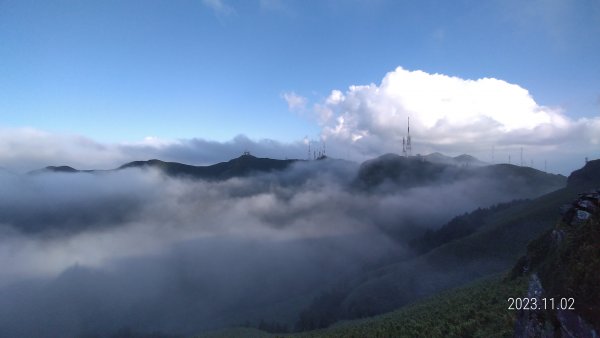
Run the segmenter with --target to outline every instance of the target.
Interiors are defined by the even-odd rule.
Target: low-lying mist
[[[169,177],[156,170],[131,169],[98,173],[42,173],[27,175],[0,174],[0,337],[69,337],[86,334],[106,335],[125,327],[141,332],[160,332],[190,334],[203,330],[264,320],[292,325],[298,318],[298,314],[319,292],[371,265],[393,258],[398,260],[411,255],[405,244],[426,229],[438,227],[454,216],[478,207],[529,196],[503,190],[503,182],[492,176],[479,176],[409,188],[398,187],[391,183],[379,192],[360,190],[354,184],[359,168],[357,164],[338,161],[297,162],[287,170],[217,181]]]

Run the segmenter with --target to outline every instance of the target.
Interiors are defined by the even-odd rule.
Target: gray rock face
[[[523,267],[523,274],[530,273],[527,293],[524,297],[537,299],[537,304],[544,304],[543,299],[553,299],[552,306],[558,301],[562,303],[563,297],[574,297],[574,309],[551,308],[534,310],[520,310],[515,324],[515,337],[542,337],[599,338],[597,323],[592,316],[586,315],[586,311],[590,311],[590,301],[585,305],[580,303],[585,303],[581,293],[577,299],[575,292],[572,296],[566,296],[572,292],[573,285],[566,286],[562,284],[570,280],[564,278],[565,272],[572,273],[582,270],[575,269],[578,264],[589,264],[589,255],[598,255],[588,250],[587,260],[579,255],[587,251],[575,251],[581,247],[586,248],[589,242],[573,242],[578,238],[593,238],[600,213],[600,188],[582,194],[572,203],[561,208],[563,216],[560,223],[546,235],[538,240],[534,248],[530,248]],[[570,257],[577,257],[577,259],[555,261],[565,253],[576,252]],[[543,272],[540,268],[548,264],[555,264],[550,266],[550,271]],[[562,292],[557,292],[557,288],[563,288]],[[546,283],[546,290],[541,284]],[[577,232],[585,231],[583,235]],[[582,284],[576,284],[576,288]],[[563,278],[557,277],[562,274]]]
[[[520,310],[517,316],[515,327],[515,337],[553,337],[553,332],[549,332],[545,326],[545,320],[542,311],[538,310]],[[540,279],[534,272],[530,277],[526,298],[536,298],[538,304],[541,303],[541,298],[543,297],[544,291]]]
[[[560,323],[560,332],[562,337],[585,338],[598,338],[599,336],[597,332],[584,320],[578,315],[572,311],[566,310],[556,310],[556,316]]]

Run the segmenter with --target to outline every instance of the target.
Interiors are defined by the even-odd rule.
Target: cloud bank
[[[411,189],[385,182],[374,191],[358,190],[354,184],[360,166],[354,163],[332,160],[299,162],[284,171],[218,181],[208,181],[169,177],[152,170],[130,169],[100,173],[41,173],[33,175],[17,175],[0,171],[0,274],[0,337],[72,337],[84,334],[109,336],[124,326],[143,332],[158,331],[191,335],[202,330],[264,319],[294,325],[299,313],[319,292],[335,283],[349,278],[365,267],[386,259],[407,256],[406,242],[427,228],[439,226],[457,214],[482,206],[539,193],[523,188],[529,183],[511,184],[490,175],[429,182]],[[518,191],[505,190],[514,186]]]
[[[229,160],[239,156],[246,150],[259,157],[282,158],[306,158],[306,146],[303,139],[293,143],[283,143],[269,139],[253,140],[243,135],[239,135],[227,142],[211,141],[199,138],[175,140],[163,140],[149,136],[140,142],[128,143],[101,143],[80,135],[68,135],[51,133],[32,128],[0,128],[0,167],[15,172],[25,172],[45,167],[49,165],[66,165],[81,169],[112,169],[131,161],[157,158],[166,161],[172,161],[197,165],[207,165]]]

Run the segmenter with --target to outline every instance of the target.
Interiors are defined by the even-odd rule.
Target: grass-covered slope
[[[204,338],[233,337],[512,337],[516,312],[507,310],[506,298],[525,293],[526,287],[526,279],[520,279],[506,280],[498,276],[476,282],[468,286],[443,293],[431,298],[406,306],[396,311],[365,319],[341,322],[329,328],[292,334],[272,334],[251,328],[237,328],[218,331],[209,333],[199,336]]]
[[[427,230],[424,235],[416,238],[410,241],[410,247],[419,254],[423,254],[428,252],[435,248],[445,244],[465,237],[477,231],[480,227],[484,225],[489,218],[492,217],[504,209],[510,208],[527,202],[527,200],[514,200],[510,202],[497,204],[488,208],[479,208],[471,212],[457,216],[441,227],[435,230]]]
[[[446,289],[461,286],[468,282],[487,275],[499,273],[511,268],[516,260],[525,253],[526,244],[553,225],[560,216],[559,211],[561,205],[571,200],[576,194],[576,190],[565,188],[536,199],[515,205],[487,216],[475,232],[464,237],[453,239],[422,255],[367,271],[363,275],[348,283],[351,286],[344,290],[346,294],[339,302],[338,309],[330,311],[337,313],[339,319],[347,319],[363,317],[389,311]],[[318,322],[321,318],[313,318],[312,322]]]
[[[504,281],[498,277],[480,281],[466,287],[450,291],[411,305],[406,306],[393,312],[367,319],[348,322],[343,322],[328,329],[299,334],[298,337],[509,337],[513,333],[515,314],[506,308],[506,299],[523,293],[526,283],[522,280]]]

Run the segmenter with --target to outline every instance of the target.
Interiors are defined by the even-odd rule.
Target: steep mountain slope
[[[487,208],[479,208],[471,212],[457,216],[447,223],[438,229],[426,231],[424,235],[410,241],[410,247],[419,254],[423,254],[428,252],[437,247],[450,242],[467,236],[477,231],[479,227],[483,226],[488,218],[492,217],[496,214],[505,209],[519,205],[527,202],[527,200],[514,200],[510,202],[503,203]]]
[[[419,289],[432,291],[464,283],[468,279],[496,272],[503,272],[512,267],[512,272],[505,277],[498,276],[461,288],[442,292],[428,299],[404,306],[396,311],[370,318],[339,322],[329,328],[298,333],[288,336],[313,337],[375,337],[454,336],[508,337],[516,336],[597,337],[600,329],[600,291],[598,287],[600,264],[600,190],[580,195],[581,191],[588,191],[597,184],[599,161],[592,161],[569,177],[569,186],[536,199],[505,208],[488,218],[476,233],[457,240],[452,240],[411,262],[402,262],[372,271],[347,297],[355,297],[368,308],[377,298],[396,297],[397,289],[409,285],[426,285]],[[542,304],[541,297],[554,298],[558,305],[561,298],[574,298],[576,310],[522,311],[508,310],[507,299],[511,297],[534,297]],[[269,337],[278,336],[252,329],[238,328],[227,332],[229,336],[251,334],[255,337]],[[566,202],[571,206],[560,219],[559,211]],[[223,337],[224,331],[218,331],[201,337]],[[420,269],[428,270],[427,278],[411,276],[419,275]],[[342,311],[348,300],[344,298],[337,310]],[[366,296],[367,284],[374,293]],[[526,248],[528,255],[516,259]],[[414,279],[408,284],[404,283],[407,277]],[[356,295],[362,293],[362,299]]]
[[[501,272],[510,268],[525,251],[527,243],[541,234],[553,224],[559,216],[560,206],[571,201],[584,186],[590,187],[594,185],[593,181],[582,181],[576,186],[571,184],[566,187],[532,200],[517,204],[508,208],[503,208],[485,217],[474,233],[457,239],[449,238],[447,242],[422,255],[374,269],[341,287],[338,291],[345,294],[330,313],[337,313],[337,319],[362,317],[393,310],[399,307],[445,289],[459,286],[480,277]],[[509,171],[531,173],[534,179],[540,175],[529,168],[511,168],[515,166],[494,166],[480,169],[495,172]],[[593,171],[593,165],[590,161],[583,172]],[[305,315],[312,313],[310,307]],[[319,318],[312,318],[313,322]]]
[[[600,237],[600,188],[580,195],[565,212],[563,218],[552,228],[528,245],[527,254],[521,258],[512,273],[517,276],[527,276],[529,280],[529,292],[521,296],[530,298],[544,309],[525,310],[521,311],[517,325],[517,335],[526,336],[553,336],[597,337],[600,329]]]

